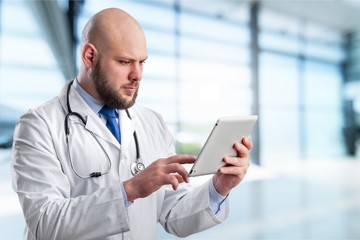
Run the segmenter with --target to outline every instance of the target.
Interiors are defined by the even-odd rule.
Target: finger
[[[177,190],[178,187],[181,182],[183,181],[181,175],[179,179],[179,175],[176,176],[175,174],[170,174],[168,175],[167,176],[167,184],[171,184],[173,189],[173,190]]]
[[[249,153],[249,149],[244,145],[243,144],[235,143],[233,147],[237,152],[238,153],[238,157],[243,157],[241,158],[247,157]]]
[[[173,163],[186,164],[190,164],[195,162],[196,158],[195,156],[186,154],[182,154],[178,155],[175,155],[170,157],[166,159],[167,163]]]
[[[247,167],[250,163],[248,159],[236,157],[226,157],[224,158],[224,162],[225,162],[227,166],[232,166],[243,167]]]
[[[174,175],[177,179],[179,183],[181,183],[185,181],[183,177],[181,175],[177,174],[173,174],[173,177]]]
[[[241,159],[239,158],[231,157],[227,157],[223,159],[227,164],[219,169],[221,173],[232,174],[236,174],[241,173],[244,169],[246,170],[248,169],[250,165],[250,161]]]
[[[253,144],[250,138],[246,137],[244,137],[241,142],[248,150],[251,150],[253,146]]]
[[[181,176],[181,177],[185,182],[189,182],[188,172],[187,171],[181,164],[177,163],[170,163],[172,164],[167,164],[165,167],[165,172],[175,175],[175,174]]]
[[[241,167],[233,166],[229,166],[220,168],[219,171],[221,174],[230,175],[235,175],[239,177],[241,179],[245,176],[248,168],[249,168],[249,163],[248,166]]]

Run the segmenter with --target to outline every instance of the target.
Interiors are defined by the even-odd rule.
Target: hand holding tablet
[[[219,118],[212,130],[199,155],[192,168],[189,173],[189,177],[199,176],[203,175],[216,173],[220,167],[224,166],[226,164],[223,161],[224,157],[229,156],[236,156],[237,152],[233,149],[233,145],[237,142],[241,142],[242,138],[248,136],[251,132],[258,118],[258,115],[252,115],[250,116],[241,116],[223,117]]]

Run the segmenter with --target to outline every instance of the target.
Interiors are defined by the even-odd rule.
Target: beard
[[[105,105],[111,108],[120,109],[127,109],[134,105],[138,94],[138,87],[134,95],[130,101],[129,101],[125,98],[110,85],[107,77],[100,65],[100,60],[93,69],[93,71],[92,75],[96,90],[101,99]]]

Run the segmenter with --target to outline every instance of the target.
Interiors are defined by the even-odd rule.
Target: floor
[[[195,234],[186,239],[288,239],[360,239],[360,159],[343,158],[327,159],[317,159],[278,162],[264,168],[252,165],[243,183],[233,191],[230,197],[230,216],[224,223],[201,233]],[[24,223],[16,195],[12,192],[10,178],[10,165],[8,159],[9,152],[0,152],[0,239],[21,239]],[[163,240],[177,238],[167,234],[159,226],[158,239]],[[193,180],[195,184],[200,184],[206,177]]]

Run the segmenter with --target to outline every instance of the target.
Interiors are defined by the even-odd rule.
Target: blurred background
[[[107,7],[118,7],[127,11],[141,23],[147,37],[149,58],[146,62],[138,102],[161,113],[175,137],[178,152],[198,154],[217,118],[226,115],[259,115],[259,120],[251,136],[255,146],[252,151],[252,164],[244,181],[230,196],[231,212],[226,222],[212,229],[192,236],[187,239],[360,239],[360,164],[359,160],[360,102],[360,0],[275,1],[203,0],[188,0],[100,1],[90,0],[68,1],[64,0],[42,1],[0,0],[0,239],[21,239],[25,223],[17,197],[12,191],[10,171],[10,154],[14,127],[21,114],[57,95],[67,80],[74,78],[79,67],[79,59],[81,31],[87,20],[95,13]],[[177,239],[159,227],[158,239]]]

